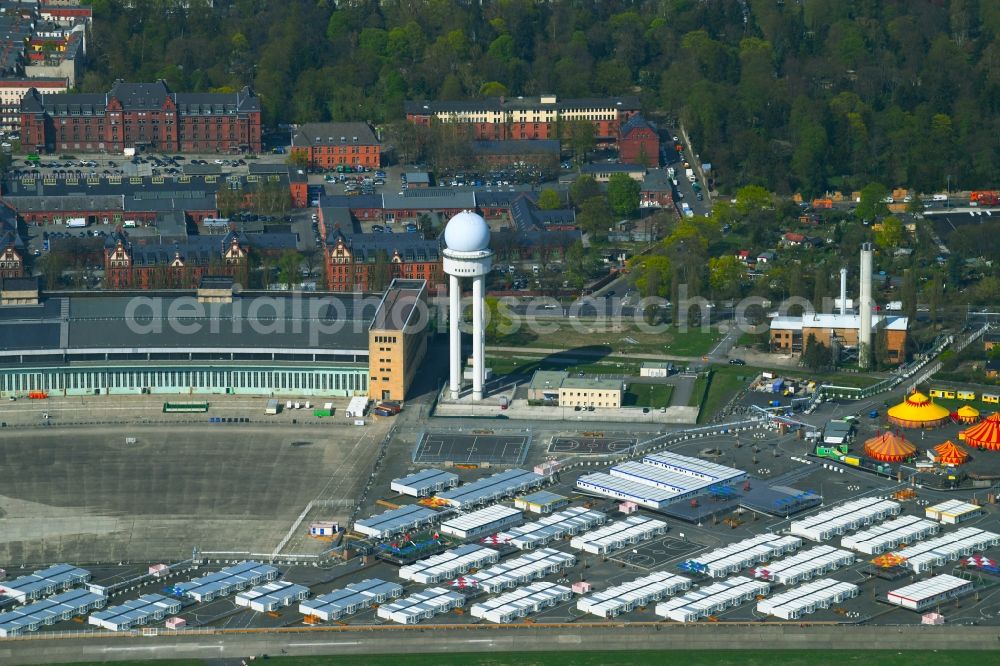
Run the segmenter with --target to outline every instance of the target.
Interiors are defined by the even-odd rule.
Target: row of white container
[[[854,563],[856,557],[849,551],[835,548],[825,545],[819,545],[786,558],[772,562],[753,571],[755,577],[772,582],[784,585],[791,585],[801,582]]]
[[[716,582],[711,585],[690,591],[683,595],[658,603],[655,609],[655,615],[680,622],[693,622],[697,620],[743,604],[769,592],[770,588],[769,583],[740,576]]]
[[[941,574],[889,592],[887,596],[888,602],[905,608],[919,612],[948,601],[971,593],[975,589],[972,581],[945,574]]]
[[[846,502],[841,505],[808,517],[790,523],[789,532],[794,535],[817,542],[824,541],[899,514],[902,508],[899,503],[876,497],[868,497]]]
[[[838,603],[858,595],[860,588],[856,585],[827,578],[812,581],[795,588],[784,591],[770,598],[759,601],[756,611],[787,620],[793,620],[817,610],[829,608],[833,603]]]
[[[401,597],[404,591],[401,585],[384,581],[380,579],[367,579],[362,581],[300,603],[299,612],[306,616],[312,616],[324,621],[333,621],[368,608],[375,604],[382,604],[389,600]]]
[[[182,601],[157,594],[147,594],[133,600],[128,600],[123,603],[91,614],[88,619],[88,623],[111,631],[125,631],[135,626],[145,625],[151,621],[158,621],[179,612],[182,607]]]
[[[518,618],[522,618],[558,603],[568,601],[573,595],[571,588],[547,582],[541,581],[511,591],[489,600],[470,606],[470,616],[496,623],[508,623]]]
[[[904,564],[916,573],[921,573],[944,564],[1000,544],[1000,535],[976,528],[966,527],[949,534],[944,534],[937,537],[894,552],[893,555],[905,559]]]
[[[379,606],[377,613],[378,617],[402,624],[414,624],[421,621],[463,606],[465,602],[465,595],[439,587],[433,587],[415,593],[391,603]]]
[[[499,561],[499,553],[495,550],[474,544],[466,544],[399,568],[399,578],[422,584],[435,584],[462,574],[468,573],[472,569],[480,569],[485,566],[493,564]]]
[[[632,581],[608,588],[604,590],[578,599],[577,604],[578,610],[601,617],[610,618],[625,613],[691,588],[691,581],[685,577],[664,572],[655,572]]]
[[[549,548],[545,548],[535,551],[527,552],[513,559],[495,565],[465,577],[465,583],[491,593],[516,587],[553,573],[557,573],[575,565],[577,559],[573,555]]]
[[[462,539],[469,539],[488,534],[493,534],[523,522],[523,511],[500,504],[493,504],[478,510],[456,516],[442,523],[440,527],[440,532]]]
[[[687,569],[706,574],[716,578],[723,578],[755,564],[768,561],[777,556],[793,552],[802,545],[801,539],[791,536],[781,536],[774,534],[761,534],[720,548],[687,560],[683,566]]]
[[[602,512],[590,510],[580,507],[574,507],[551,514],[540,519],[506,531],[497,535],[498,543],[508,543],[522,550],[530,550],[545,545],[569,535],[576,535],[582,532],[604,524],[608,517]]]
[[[588,553],[601,555],[626,548],[665,534],[667,530],[667,524],[663,521],[632,515],[623,520],[612,523],[573,538],[570,543],[571,547]]]
[[[901,516],[884,523],[853,534],[842,537],[841,542],[842,546],[858,552],[870,555],[877,555],[903,544],[907,544],[922,540],[937,533],[940,527],[937,523],[914,516]]]

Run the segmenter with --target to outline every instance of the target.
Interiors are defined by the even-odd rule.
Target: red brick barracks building
[[[558,124],[580,119],[589,121],[595,126],[595,137],[598,141],[615,142],[619,139],[621,125],[641,110],[639,99],[635,97],[591,98],[558,100],[555,95],[543,95],[539,97],[522,97],[459,101],[407,101],[404,106],[407,119],[416,124],[429,126],[433,118],[439,122],[468,124],[472,127],[472,138],[476,140],[537,139],[558,139]]]
[[[364,166],[378,169],[380,165],[380,144],[373,131],[367,124],[359,122],[347,122],[345,123],[307,123],[300,126],[293,137],[291,153],[304,156],[308,167],[326,169],[334,168],[338,166]]]
[[[154,83],[126,83],[119,80],[108,93],[42,94],[33,88],[27,92],[21,102],[21,142],[26,149],[40,153],[68,152],[96,152],[121,153],[126,147],[169,152],[256,153],[261,151],[261,109],[259,97],[247,86],[237,93],[173,93],[162,79]]]

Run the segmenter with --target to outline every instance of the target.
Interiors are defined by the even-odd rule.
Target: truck
[[[972,191],[970,195],[970,206],[995,206],[1000,204],[1000,194],[996,191]]]
[[[313,411],[313,415],[320,418],[333,416],[335,411],[332,402],[328,402],[324,404],[323,408],[318,408]]]
[[[690,218],[694,217],[694,213],[689,204],[684,201],[681,205],[682,212],[685,217]]]
[[[86,218],[70,218],[66,220],[65,225],[68,228],[84,228],[88,226]]]
[[[265,415],[277,415],[280,411],[280,402],[276,399],[269,399],[266,404],[265,411]]]
[[[400,413],[402,406],[398,401],[383,400],[378,402],[376,408],[389,412],[389,415],[394,415]]]
[[[696,181],[696,177],[694,172],[693,169],[689,168],[685,170],[685,174],[689,182],[693,182],[692,183]]]

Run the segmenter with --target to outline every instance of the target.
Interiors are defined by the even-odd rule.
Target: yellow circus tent
[[[964,441],[970,446],[988,450],[1000,450],[1000,413],[993,413],[978,424],[966,429],[959,434],[959,438]]]
[[[902,436],[891,432],[886,432],[878,436],[868,439],[864,444],[865,454],[872,459],[884,462],[901,462],[913,456],[916,452],[916,447]]]
[[[936,461],[942,464],[953,466],[965,463],[968,459],[968,453],[964,450],[949,440],[934,448],[934,456]]]
[[[969,405],[965,405],[957,410],[956,415],[961,423],[970,424],[978,423],[980,415],[978,410]]]
[[[901,403],[890,408],[887,413],[889,422],[895,425],[906,428],[926,428],[935,427],[945,423],[950,419],[950,412],[944,407],[936,404],[920,392],[913,392]]]

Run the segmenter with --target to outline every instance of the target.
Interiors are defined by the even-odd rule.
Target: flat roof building
[[[374,578],[350,584],[345,587],[300,603],[298,611],[308,617],[315,617],[322,621],[333,621],[371,607],[374,604],[382,604],[388,601],[402,596],[404,590],[401,585]]]
[[[521,550],[531,550],[567,536],[572,536],[604,524],[608,518],[604,513],[579,507],[575,507],[547,515],[540,519],[505,531],[497,535],[498,543],[512,545]]]
[[[568,587],[548,582],[540,581],[511,591],[489,600],[475,604],[470,609],[470,616],[496,623],[508,623],[570,599],[574,596],[572,590]]]
[[[198,602],[205,602],[228,595],[235,591],[242,591],[248,587],[273,580],[278,577],[279,571],[275,567],[250,560],[227,567],[217,572],[196,578],[174,585],[172,589],[175,594],[193,599]]]
[[[163,620],[168,616],[180,612],[182,605],[182,601],[157,594],[145,594],[136,599],[126,601],[119,605],[113,606],[99,612],[93,613],[88,618],[89,624],[113,631],[125,631],[137,626],[142,626],[152,622]]]
[[[945,574],[941,574],[888,592],[887,601],[891,604],[919,612],[967,595],[973,592],[974,586],[972,581]]]
[[[106,596],[80,589],[74,589],[62,592],[14,610],[0,614],[0,637],[10,637],[19,636],[26,632],[38,630],[42,626],[47,626],[83,615],[92,610],[103,608],[106,602]]]
[[[457,516],[442,523],[440,527],[440,532],[462,539],[476,538],[484,535],[496,533],[523,522],[523,512],[503,505],[495,504],[473,512]]]
[[[92,574],[87,570],[67,564],[58,564],[11,580],[0,583],[0,595],[11,597],[21,604],[47,596],[82,584],[90,580]]]
[[[455,508],[466,508],[498,500],[531,489],[541,486],[545,481],[545,477],[522,469],[512,469],[483,478],[436,495],[438,499]]]
[[[569,500],[567,497],[543,490],[541,490],[514,499],[515,507],[529,512],[541,514],[548,514],[568,504]]]
[[[959,500],[954,499],[926,507],[925,512],[926,518],[939,521],[943,524],[957,524],[978,516],[982,514],[983,508],[980,506]]]
[[[433,468],[429,468],[391,481],[389,490],[414,497],[424,497],[457,486],[459,482],[458,475]]]
[[[434,587],[416,592],[407,597],[380,606],[376,612],[378,617],[402,624],[414,624],[437,615],[464,606],[465,596],[458,592],[439,587]]]
[[[415,529],[438,521],[441,517],[441,513],[426,507],[411,505],[407,505],[399,508],[390,510],[366,519],[356,521],[353,530],[367,536],[377,538],[384,538]]]
[[[290,606],[295,602],[305,600],[311,594],[308,587],[287,581],[273,581],[263,585],[254,587],[237,595],[235,599],[235,604],[261,613],[272,612],[278,609]]]

